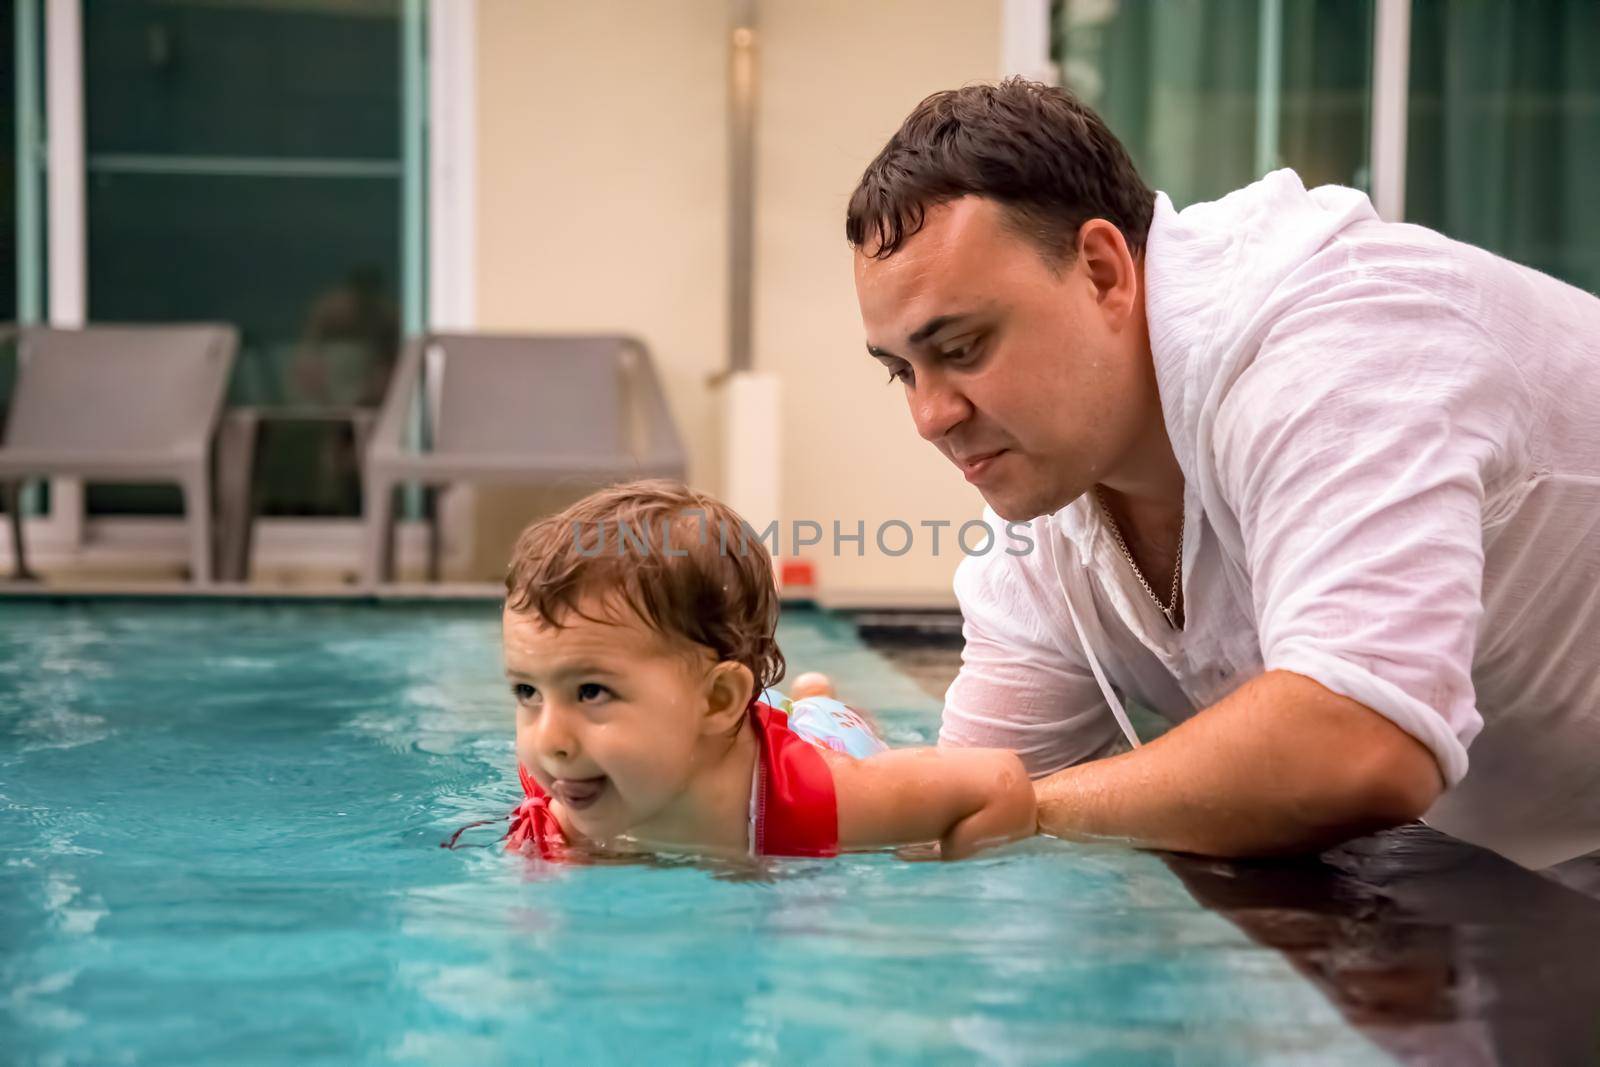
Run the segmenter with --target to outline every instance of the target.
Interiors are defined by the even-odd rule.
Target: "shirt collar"
[[[1092,492],[1086,492],[1066,506],[1046,518],[1046,524],[1076,549],[1080,562],[1086,563],[1093,558],[1093,549],[1104,528],[1104,523],[1093,503]]]

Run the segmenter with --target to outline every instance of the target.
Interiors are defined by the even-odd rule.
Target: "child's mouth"
[[[603,775],[594,778],[580,779],[556,779],[551,783],[551,793],[571,810],[581,810],[593,804],[600,796],[605,788],[607,780]]]

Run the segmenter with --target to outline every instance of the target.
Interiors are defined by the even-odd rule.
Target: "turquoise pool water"
[[[902,862],[884,855],[778,863],[758,877],[691,864],[557,869],[492,849],[444,850],[437,846],[459,824],[507,811],[518,796],[493,609],[104,603],[55,605],[0,603],[0,1063],[29,1064],[999,1063],[1192,1064],[1372,1062],[1384,1058],[1281,959],[1193,901],[1157,856],[1039,839],[959,865]],[[786,616],[780,638],[794,668],[833,671],[850,698],[876,708],[895,744],[931,740],[938,706],[867,648],[840,618],[798,611]]]

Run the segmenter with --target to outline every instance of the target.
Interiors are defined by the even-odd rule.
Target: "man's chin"
[[[982,494],[987,504],[1004,522],[1027,522],[1042,516],[1053,514],[1071,502],[1076,496],[1061,497],[1059,501],[1056,495],[1035,494],[1025,495],[1008,493],[995,488]]]

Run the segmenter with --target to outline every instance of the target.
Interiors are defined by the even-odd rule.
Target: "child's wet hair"
[[[507,607],[560,628],[571,613],[602,622],[578,610],[585,598],[604,602],[616,598],[655,631],[711,650],[718,660],[740,662],[753,673],[756,693],[780,680],[786,666],[774,636],[780,607],[771,558],[762,541],[729,506],[674,481],[648,479],[600,490],[553,516],[533,522],[519,536],[506,578]]]

